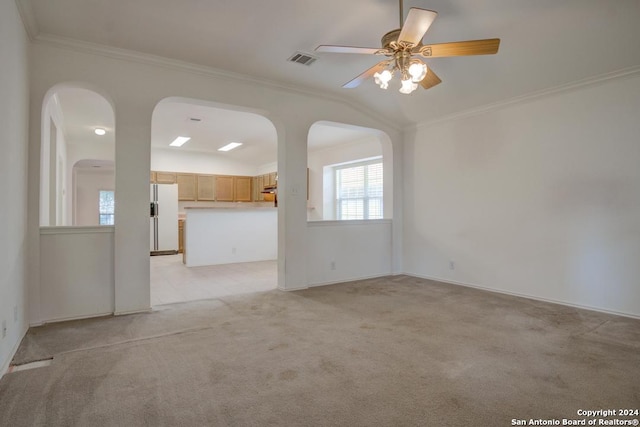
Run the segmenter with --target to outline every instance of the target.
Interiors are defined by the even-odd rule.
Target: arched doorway
[[[108,171],[113,176],[115,172],[115,120],[112,105],[105,96],[80,84],[60,84],[49,90],[43,102],[42,115],[40,193],[40,226],[99,225],[99,218],[97,214],[90,220],[77,218],[78,202],[76,198],[78,185],[82,186],[85,175],[77,173],[101,168],[103,172]],[[114,179],[110,179],[109,189],[114,190]],[[99,208],[97,203],[93,208],[98,212]],[[80,209],[90,209],[81,205]]]
[[[165,99],[158,103],[153,113],[150,161],[151,203],[159,207],[160,214],[150,219],[150,251],[152,255],[150,265],[151,306],[273,289],[277,288],[277,209],[272,195],[265,192],[265,186],[274,191],[277,186],[277,133],[275,127],[268,119],[256,112],[206,101],[174,97]],[[176,208],[162,209],[163,200],[153,200],[162,191],[166,191],[171,200],[177,197]],[[171,244],[161,247],[158,240],[166,227],[176,231],[177,245],[171,233],[166,233]],[[241,144],[234,149],[228,150],[229,143]],[[171,218],[162,225],[161,215]]]
[[[390,138],[383,131],[340,123],[321,121],[313,124],[308,131],[308,156],[309,192],[307,232],[307,286],[317,286],[392,274],[393,268],[393,162]]]
[[[393,215],[393,166],[392,149],[389,137],[384,132],[374,129],[334,122],[320,121],[313,124],[309,130],[308,143],[309,199],[308,220],[313,221],[351,219],[390,219]],[[345,188],[343,192],[351,194],[349,200],[341,196],[338,187],[340,176],[352,171],[353,179],[359,178],[358,183],[350,179],[351,191]],[[347,185],[344,177],[341,181]]]

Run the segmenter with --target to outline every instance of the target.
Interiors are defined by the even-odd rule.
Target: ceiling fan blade
[[[378,53],[383,54],[387,53],[387,49],[377,48],[354,47],[350,46],[321,45],[314,50],[317,52],[340,53],[363,54],[376,54]]]
[[[419,44],[428,29],[437,16],[437,12],[429,10],[417,8],[411,8],[406,19],[404,24],[398,37],[398,43],[403,42],[409,44],[415,45]]]
[[[388,66],[389,62],[387,61],[381,61],[358,76],[342,86],[344,88],[354,88],[360,85],[362,82],[371,77],[377,72],[381,72]]]
[[[441,83],[441,79],[434,73],[431,67],[429,67],[426,76],[420,81],[420,85],[425,89],[428,89],[437,85]]]
[[[420,54],[425,57],[443,57],[493,54],[497,53],[501,39],[495,38],[493,39],[473,40],[427,45],[413,49],[413,54]]]

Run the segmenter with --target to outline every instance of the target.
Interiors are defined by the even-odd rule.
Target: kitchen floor
[[[182,262],[182,254],[176,255],[154,256],[150,257],[151,301],[152,306],[234,295],[273,290],[277,287],[277,260],[198,267],[186,267]]]

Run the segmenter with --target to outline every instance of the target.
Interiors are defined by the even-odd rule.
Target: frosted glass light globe
[[[404,94],[409,94],[413,92],[418,86],[417,83],[415,83],[409,78],[410,79],[402,80],[402,86],[399,91]]]
[[[419,62],[413,62],[409,67],[408,71],[411,76],[412,81],[416,83],[424,79],[427,73],[427,68],[426,64]]]
[[[388,87],[388,83],[392,78],[392,74],[389,70],[385,69],[380,73],[376,72],[374,75],[374,79],[375,83],[379,85],[381,89],[387,89]]]

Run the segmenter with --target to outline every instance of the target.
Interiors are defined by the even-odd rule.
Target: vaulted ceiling
[[[322,43],[379,47],[382,34],[399,26],[397,0],[326,0],[320,1],[258,0],[18,0],[23,15],[28,14],[30,36],[44,40],[51,37],[71,39],[171,58],[348,99],[386,116],[400,125],[423,122],[609,73],[640,66],[640,0],[406,0],[404,8],[419,7],[437,11],[439,15],[424,38],[425,44],[496,37],[502,39],[498,55],[431,59],[427,62],[444,82],[436,87],[404,96],[391,86],[386,92],[369,81],[354,89],[341,89],[342,85],[381,59],[372,55],[315,54],[319,59],[309,67],[286,61],[296,51],[314,54],[314,48]]]

